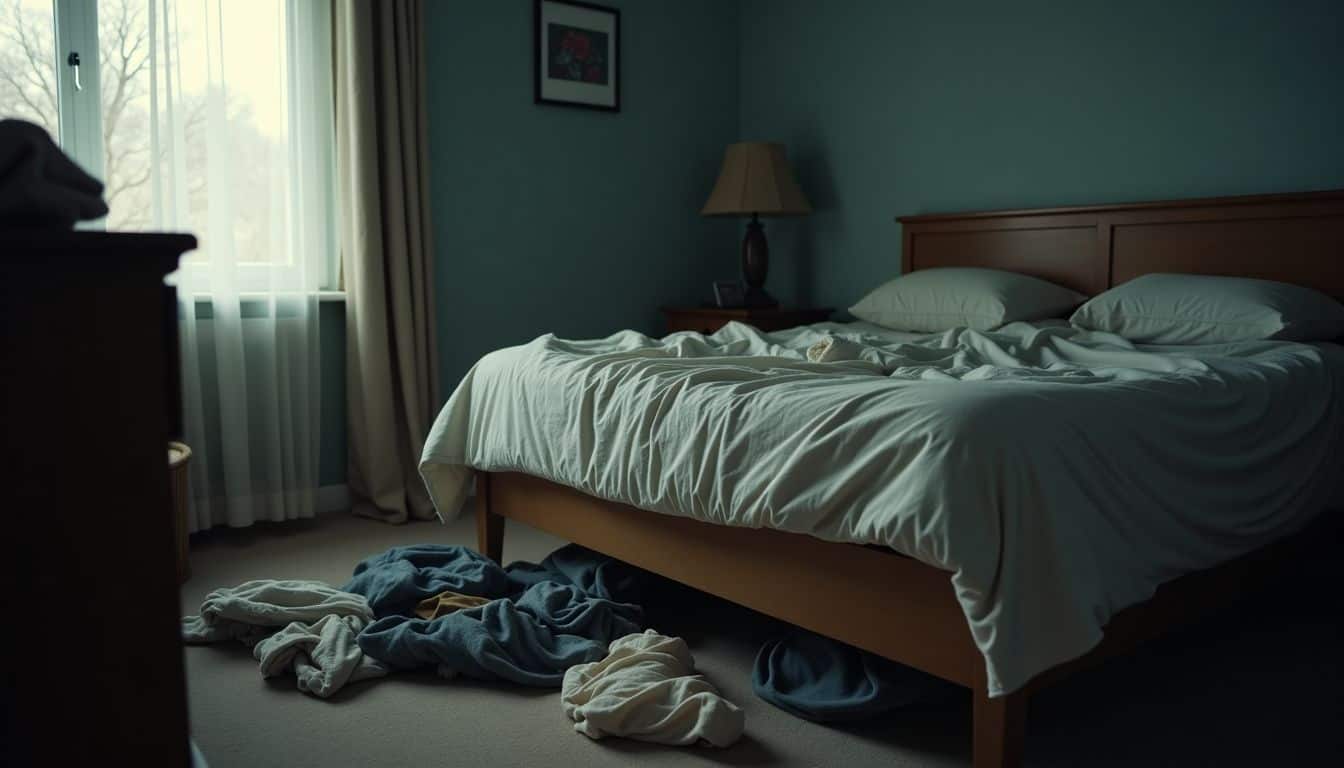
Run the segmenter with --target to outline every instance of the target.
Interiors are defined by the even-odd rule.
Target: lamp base
[[[766,292],[763,287],[768,271],[768,244],[757,214],[753,214],[742,244],[742,271],[745,284],[744,306],[751,308],[773,308],[778,306],[778,302]]]

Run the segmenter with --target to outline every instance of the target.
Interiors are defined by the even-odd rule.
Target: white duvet
[[[820,324],[768,335],[734,322],[708,338],[688,331],[656,340],[628,330],[600,340],[570,341],[549,336],[486,355],[466,376],[437,418],[420,467],[441,516],[458,515],[475,469],[524,472],[644,509],[727,525],[776,528],[836,541],[882,544],[948,572],[986,665],[991,696],[1014,690],[1043,670],[1089,651],[1113,613],[1148,598],[1165,580],[1233,558],[1298,529],[1328,502],[1339,467],[1344,353],[1338,346],[1268,342],[1178,347],[1136,347],[1117,336],[1018,322],[993,333],[960,329],[916,338],[861,325]]]

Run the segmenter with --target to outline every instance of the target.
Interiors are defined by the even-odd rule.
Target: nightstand
[[[666,329],[668,333],[679,331],[692,330],[707,334],[713,333],[729,322],[736,321],[746,323],[766,332],[825,321],[835,311],[830,308],[774,308],[722,308],[706,306],[702,307],[665,307],[661,309],[666,319]]]

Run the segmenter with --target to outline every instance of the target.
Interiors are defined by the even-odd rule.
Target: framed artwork
[[[620,112],[620,13],[618,9],[572,0],[534,0],[534,103],[564,105]]]

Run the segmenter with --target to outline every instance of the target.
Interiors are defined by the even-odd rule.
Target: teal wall
[[[772,259],[771,286],[780,297],[844,307],[899,270],[900,232],[893,216],[914,213],[1344,188],[1344,3],[1339,0],[1127,2],[1017,0],[1013,2],[742,0],[740,137],[785,141],[817,213],[806,219],[768,223]]]
[[[737,275],[738,222],[702,219],[697,213],[714,181],[724,147],[736,138],[738,123],[738,10],[736,2],[720,0],[603,0],[621,9],[622,110],[618,113],[533,104],[531,1],[453,0],[426,4],[431,191],[437,272],[438,339],[444,399],[480,355],[551,332],[570,337],[603,336],[626,327],[653,333],[660,330],[659,304],[708,298],[710,281]]]

